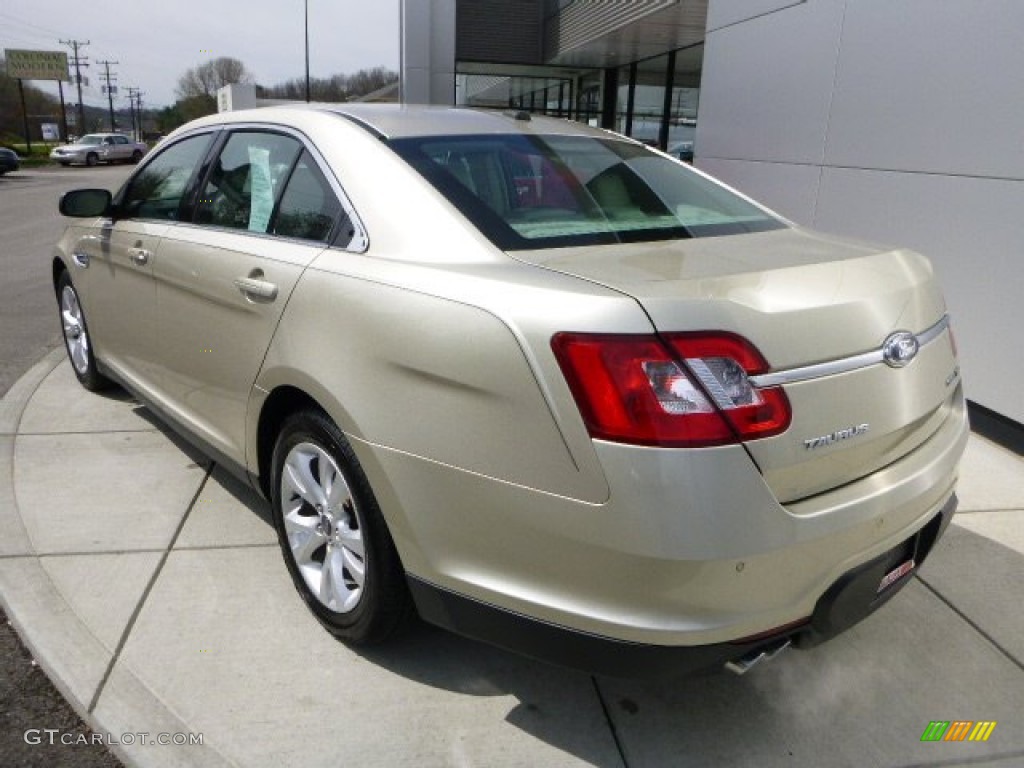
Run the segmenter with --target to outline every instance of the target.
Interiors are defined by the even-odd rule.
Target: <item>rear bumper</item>
[[[726,663],[760,649],[777,645],[785,633],[744,643],[722,643],[694,646],[666,646],[630,642],[593,634],[545,622],[461,595],[410,576],[408,583],[419,614],[424,620],[460,635],[485,642],[541,661],[610,677],[642,679],[684,675],[720,667]]]
[[[957,499],[954,494],[933,518],[922,528],[897,546],[844,574],[819,598],[809,624],[793,637],[794,645],[799,648],[808,648],[818,645],[848,629],[878,609],[908,583],[912,576],[928,556],[949,525],[957,506]]]
[[[546,622],[473,599],[411,576],[407,580],[421,618],[459,634],[483,641],[546,662],[608,676],[628,678],[649,678],[678,676],[715,668],[758,651],[778,648],[787,639],[797,648],[808,648],[821,644],[869,616],[907,584],[948,526],[958,503],[954,494],[924,526],[894,548],[844,574],[819,598],[812,616],[751,639],[692,646],[667,646],[623,641]],[[916,567],[882,587],[883,580],[910,557]]]
[[[631,644],[662,646],[707,646],[756,635],[812,615],[820,598],[841,576],[893,549],[921,529],[943,508],[955,490],[957,466],[968,436],[964,404],[958,399],[949,418],[933,438],[894,464],[870,476],[817,497],[784,508],[775,499],[740,447],[675,452],[604,444],[596,446],[614,494],[605,503],[595,504],[537,491],[356,441],[357,452],[379,499],[407,572],[422,582],[507,612],[584,634]]]

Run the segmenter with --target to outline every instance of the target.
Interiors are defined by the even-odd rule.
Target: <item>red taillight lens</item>
[[[749,342],[732,334],[677,334],[666,336],[664,342],[656,336],[557,333],[551,344],[592,438],[643,445],[682,447],[713,446],[777,434],[789,427],[790,406],[781,388],[757,389],[752,386],[747,375],[767,371],[767,362]]]

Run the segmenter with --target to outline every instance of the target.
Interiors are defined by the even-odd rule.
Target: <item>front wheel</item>
[[[357,459],[341,431],[320,411],[306,410],[285,419],[272,458],[271,491],[274,522],[282,552],[295,587],[320,623],[336,637],[357,644],[379,643],[395,633],[413,612],[399,557],[373,493]]]
[[[92,167],[97,165],[99,160],[97,153],[89,153],[86,158],[86,165]]]
[[[94,356],[84,313],[76,290],[67,271],[62,271],[57,282],[57,290],[61,321],[66,350],[74,372],[80,383],[88,390],[96,391],[106,388],[111,382],[98,372]]]

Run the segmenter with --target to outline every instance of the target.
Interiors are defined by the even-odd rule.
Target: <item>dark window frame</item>
[[[220,142],[219,129],[206,130],[187,133],[166,146],[161,147],[158,152],[151,153],[119,190],[113,200],[114,219],[128,218],[133,220],[185,223],[191,222],[196,192],[197,180],[205,174],[212,155]],[[159,161],[167,152],[189,140],[208,136],[209,143],[199,162],[194,165],[190,176],[184,185],[177,209],[177,217],[169,219],[129,214],[125,209],[128,196],[133,186],[155,162]]]
[[[370,236],[353,203],[331,167],[326,162],[318,148],[299,130],[285,125],[262,123],[227,123],[198,128],[178,136],[171,142],[148,154],[132,174],[118,190],[113,199],[113,220],[126,219],[210,228],[214,225],[195,222],[198,197],[211,174],[213,164],[232,134],[240,132],[280,134],[296,140],[302,145],[282,185],[282,195],[303,153],[307,153],[338,203],[340,210],[326,239],[313,240],[228,228],[216,227],[222,231],[285,240],[339,249],[354,253],[365,253],[369,248]],[[133,184],[148,168],[168,151],[188,140],[204,136],[209,137],[210,142],[185,185],[173,219],[130,215],[124,209],[125,200]],[[278,195],[268,228],[272,227],[280,199]]]

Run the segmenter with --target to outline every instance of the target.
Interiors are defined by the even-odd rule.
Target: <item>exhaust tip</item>
[[[742,657],[729,661],[724,664],[725,669],[737,675],[743,675],[751,669],[761,663],[775,658],[792,644],[791,639],[787,638],[774,644],[764,647],[755,649]]]

